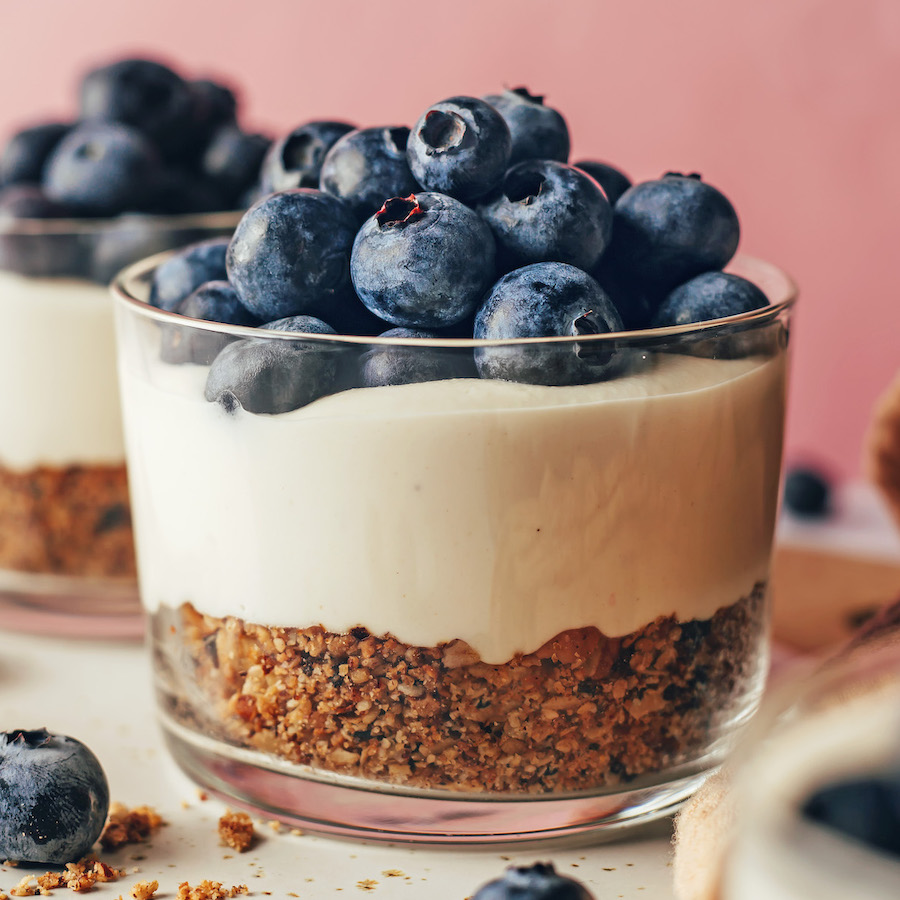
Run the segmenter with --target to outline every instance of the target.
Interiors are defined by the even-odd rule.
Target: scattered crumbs
[[[108,865],[92,856],[88,856],[76,863],[69,863],[62,872],[48,872],[39,875],[33,874],[25,876],[10,891],[10,896],[32,896],[49,894],[52,890],[63,887],[67,887],[74,892],[86,892],[92,890],[96,883],[113,882],[124,876],[124,872]]]
[[[206,802],[208,799],[208,794],[203,790],[198,788],[196,793],[198,798],[201,802]]]
[[[578,858],[582,861],[583,861],[587,858],[585,856],[581,856]]]
[[[204,880],[194,888],[187,882],[182,882],[179,886],[175,900],[228,900],[238,895],[249,893],[248,886],[242,883],[225,890],[222,883],[208,880]]]
[[[140,867],[136,866],[134,866],[128,870],[130,874],[138,874],[140,871]]]
[[[8,895],[4,893],[0,892],[0,900],[9,900]]]
[[[254,871],[254,877],[260,878],[265,877],[265,873],[263,869],[259,868],[255,873]]]
[[[640,886],[636,889],[640,891],[646,890],[644,886]]]
[[[176,866],[176,864],[172,863],[168,863],[170,864],[167,864],[169,868],[175,868]]]
[[[218,834],[222,843],[241,853],[249,849],[254,840],[255,834],[253,822],[248,813],[227,811],[218,821]]]
[[[306,877],[305,880],[305,882],[310,883],[314,882],[314,878],[310,877]]]
[[[235,855],[231,854],[223,854],[223,859],[233,859]]]
[[[290,834],[294,836],[302,836],[304,835],[304,831],[298,828],[291,828],[290,830]]]
[[[580,863],[570,863],[571,867],[575,867],[576,868],[580,867],[579,864]]]
[[[512,857],[505,855],[501,855],[499,858],[503,861],[510,861]]]
[[[268,828],[276,833],[280,833],[282,830],[282,823],[276,820],[270,820],[267,824]]]
[[[373,879],[365,879],[357,882],[357,887],[362,890],[367,891],[371,891],[375,889],[378,885],[377,881]]]
[[[629,867],[633,867],[634,865],[635,864],[628,862],[630,863],[626,863],[626,866]]]
[[[157,879],[148,881],[140,881],[134,884],[131,889],[131,897],[135,900],[151,900],[154,896],[159,887]]]
[[[130,844],[142,843],[165,823],[162,818],[152,807],[144,805],[131,809],[120,803],[113,803],[110,808],[108,819],[99,840],[103,849],[112,850]]]
[[[190,805],[187,800],[182,800],[181,803],[181,808],[185,810],[190,809]]]
[[[288,892],[287,896],[290,897],[294,898],[298,898],[300,895],[294,892]]]
[[[603,867],[603,871],[607,872],[611,872],[616,871],[615,867]]]
[[[382,871],[382,875],[386,877],[407,877],[403,871],[398,869],[388,869]]]
[[[130,860],[131,859],[135,861],[144,861],[147,857],[143,854],[134,854],[130,856]]]

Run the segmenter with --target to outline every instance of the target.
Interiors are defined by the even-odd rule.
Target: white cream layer
[[[58,466],[77,463],[122,463],[124,454],[115,358],[112,299],[105,287],[79,280],[26,277],[0,270],[0,423],[0,465],[20,470],[42,465]]]
[[[662,615],[704,619],[747,594],[767,573],[776,510],[785,392],[784,359],[717,361],[685,356],[660,356],[649,370],[602,384],[557,388],[472,379],[347,391],[278,417],[229,413],[202,398],[206,369],[122,360],[122,385],[142,595],[149,610],[190,602],[203,612],[277,626],[322,626],[337,633],[358,625],[424,647],[461,637],[492,664],[535,649],[562,630],[593,625],[609,636],[628,634]]]

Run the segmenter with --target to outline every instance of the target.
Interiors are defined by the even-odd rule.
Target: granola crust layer
[[[164,640],[183,640],[190,690],[162,698],[174,716],[190,726],[237,744],[334,772],[421,788],[445,788],[473,792],[564,792],[617,785],[702,757],[754,700],[761,683],[766,610],[764,585],[758,584],[750,595],[708,619],[682,623],[665,616],[622,638],[606,638],[595,627],[563,631],[535,652],[499,665],[487,665],[461,640],[430,648],[407,646],[390,636],[378,637],[359,626],[347,634],[332,634],[321,628],[272,628],[203,615],[190,606],[182,606],[175,636],[163,627]]]
[[[78,465],[63,467],[37,467],[21,472],[0,466],[0,567],[17,571],[80,576],[135,576],[135,563],[126,471],[125,465]]]

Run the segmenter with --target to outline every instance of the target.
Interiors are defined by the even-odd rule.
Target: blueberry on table
[[[487,95],[483,99],[497,110],[506,122],[511,134],[511,150],[510,165],[529,159],[543,159],[567,162],[570,148],[570,138],[567,124],[564,118],[557,110],[545,105],[543,96],[531,94],[525,87],[519,87],[494,95]]]
[[[41,180],[44,166],[50,154],[72,127],[69,123],[50,122],[26,128],[14,133],[0,153],[0,185],[23,183],[38,184]]]
[[[820,788],[805,803],[802,810],[805,817],[818,824],[877,850],[900,858],[900,771],[895,770],[853,779]]]
[[[189,318],[218,323],[253,327],[258,322],[241,303],[236,291],[227,281],[211,281],[203,284],[177,305],[175,312]],[[197,364],[208,365],[232,338],[221,333],[166,323],[163,327],[161,357],[165,362],[174,363],[192,362]]]
[[[832,489],[830,479],[822,472],[810,466],[800,466],[789,469],[785,477],[783,498],[785,507],[795,515],[811,519],[826,518],[831,512]]]
[[[113,216],[126,211],[139,211],[145,207],[159,178],[160,165],[155,149],[138,130],[122,125],[105,123],[85,123],[73,129],[58,144],[45,165],[43,185],[49,199],[68,206],[80,216]]]
[[[298,314],[321,315],[336,295],[349,291],[349,261],[357,224],[347,206],[327,193],[309,189],[295,189],[269,195],[252,206],[239,222],[229,246],[226,259],[228,278],[237,290],[245,306],[262,321]]]
[[[494,240],[487,224],[477,213],[453,198],[439,193],[423,192],[404,198],[392,198],[362,226],[354,241],[351,259],[351,276],[357,295],[372,313],[389,323],[405,327],[430,329],[446,327],[462,321],[473,312],[493,280],[495,255]]]
[[[476,376],[472,352],[461,348],[454,349],[423,346],[391,345],[374,345],[361,356],[360,363],[360,381],[363,386],[370,387],[407,384]],[[434,339],[440,336],[434,332],[396,327],[382,333],[379,337],[392,338]]]
[[[737,214],[728,199],[714,187],[702,181],[699,176],[669,173],[660,179],[634,185],[621,196],[615,206],[611,252],[622,269],[646,284],[668,290],[700,273],[721,268],[733,257],[739,241],[740,229]]]
[[[477,98],[461,96],[447,99],[432,106],[419,118],[410,135],[407,148],[407,157],[413,176],[428,191],[444,193],[465,202],[484,196],[499,183],[509,164],[511,149],[511,136],[506,122],[493,106]]]
[[[193,137],[192,120],[194,102],[189,84],[169,67],[154,60],[129,57],[97,68],[85,74],[80,87],[81,119],[121,123],[138,129],[157,146],[166,158],[176,158],[188,148]]]
[[[593,896],[582,883],[557,873],[552,863],[536,863],[527,867],[510,866],[501,877],[487,883],[476,891],[470,900],[593,900]]]
[[[227,281],[226,264],[226,254],[229,243],[229,238],[216,238],[192,244],[169,257],[154,270],[149,297],[150,304],[171,313],[189,295],[204,283],[212,281]]]
[[[405,127],[381,127],[355,130],[341,137],[329,150],[322,164],[320,179],[321,189],[347,203],[360,222],[377,212],[388,198],[408,195],[421,189],[409,169],[406,157],[407,144],[410,131]]]
[[[508,170],[498,191],[477,208],[490,227],[496,240],[499,260],[504,269],[513,269],[535,262],[558,261],[589,270],[597,264],[609,243],[612,231],[613,211],[606,197],[593,179],[578,169],[552,160],[528,160]]]
[[[225,346],[211,365],[205,389],[206,400],[220,404],[230,413],[239,406],[248,412],[258,414],[278,414],[297,409],[333,391],[338,369],[339,348],[311,341],[264,339],[238,340]],[[307,333],[335,334],[330,326],[314,317],[305,316],[306,322],[285,327],[282,323],[270,330],[294,330],[301,327]]]
[[[506,340],[519,338],[588,336],[622,331],[621,318],[609,298],[594,278],[580,269],[563,263],[547,262],[529,265],[506,274],[493,287],[476,315],[474,336],[479,339]],[[545,343],[479,348],[474,353],[480,377],[535,384],[562,385],[589,383],[604,380],[620,372],[622,361],[616,351],[599,342]]]
[[[261,192],[265,194],[296,188],[319,188],[321,168],[327,153],[340,137],[354,130],[355,126],[345,122],[335,121],[312,121],[299,126],[275,142],[271,147],[262,164],[260,175]]]
[[[61,865],[76,861],[88,852],[101,833],[108,813],[109,793],[106,777],[98,760],[86,746],[74,738],[52,734],[43,729],[33,730],[14,730],[0,734],[0,859],[33,864]]]
[[[625,191],[633,185],[630,178],[623,172],[610,164],[598,161],[588,160],[583,160],[572,164],[577,168],[585,172],[597,181],[606,194],[610,204],[614,206]]]

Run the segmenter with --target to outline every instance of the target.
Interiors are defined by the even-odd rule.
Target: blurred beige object
[[[865,443],[864,456],[864,467],[867,475],[879,488],[887,500],[896,521],[900,524],[900,375],[898,375],[882,395],[876,405]]]
[[[822,785],[875,767],[900,753],[900,600],[883,609],[809,677],[812,665],[806,667],[805,674],[777,687],[764,706],[747,739],[727,768],[708,780],[680,812],[675,821],[674,890],[678,900],[834,900],[848,898],[896,898],[900,864],[807,823],[798,812],[805,798]]]
[[[900,596],[900,563],[789,545],[776,548],[773,564],[773,638],[777,642],[798,652],[815,652],[836,647],[850,638],[857,628],[880,609]]]

